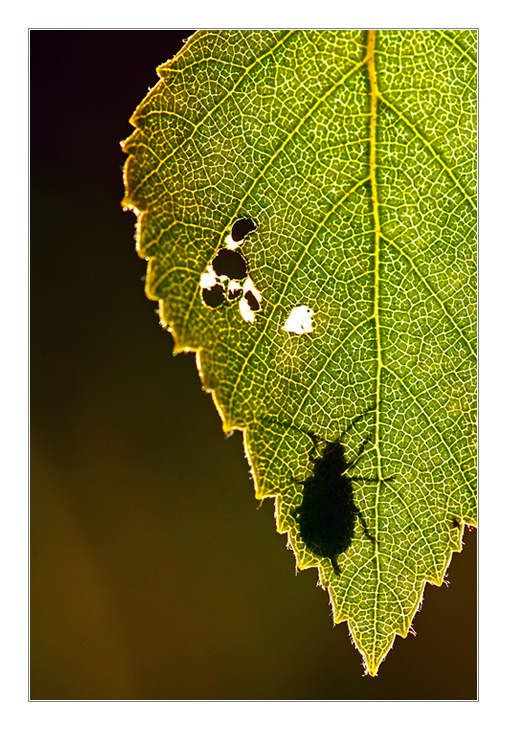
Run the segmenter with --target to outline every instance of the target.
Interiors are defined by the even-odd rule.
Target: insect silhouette
[[[314,460],[314,474],[303,482],[303,501],[295,511],[302,538],[311,552],[318,557],[329,558],[336,573],[340,572],[336,557],[346,551],[353,539],[355,519],[358,518],[368,539],[375,543],[374,538],[369,534],[365,521],[353,501],[352,479],[347,473],[354,464],[348,464],[344,457],[344,447],[338,442],[327,442],[322,456]]]

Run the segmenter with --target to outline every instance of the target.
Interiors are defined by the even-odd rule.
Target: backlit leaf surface
[[[277,529],[288,534],[299,568],[316,566],[333,602],[335,622],[346,621],[372,675],[398,635],[406,636],[427,581],[441,585],[453,551],[460,551],[464,524],[476,525],[475,464],[475,32],[466,30],[298,31],[198,31],[174,59],[158,68],[160,79],[130,120],[136,129],[123,146],[129,157],[125,169],[126,205],[138,214],[138,252],[148,260],[147,295],[160,301],[161,318],[173,335],[176,351],[195,351],[202,382],[213,397],[226,432],[241,428],[258,498],[275,497]],[[238,282],[239,297],[212,307],[202,299],[215,255],[228,244],[234,222],[251,218],[257,227],[238,244],[261,309],[245,317],[244,279]],[[287,324],[296,307],[308,314],[300,329]]]

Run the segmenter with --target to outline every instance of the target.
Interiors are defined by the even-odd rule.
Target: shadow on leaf
[[[314,474],[304,481],[303,501],[295,511],[302,538],[309,550],[316,556],[330,559],[335,571],[340,573],[336,558],[347,550],[353,540],[355,518],[358,517],[368,539],[374,542],[374,538],[368,533],[365,522],[353,501],[352,479],[347,473],[353,464],[348,464],[344,457],[344,447],[338,442],[328,442],[321,457],[314,460]]]

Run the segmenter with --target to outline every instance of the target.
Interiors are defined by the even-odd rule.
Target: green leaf
[[[160,318],[174,336],[175,352],[195,351],[199,373],[222,418],[224,431],[241,429],[258,499],[275,496],[277,529],[288,534],[299,568],[318,567],[321,584],[329,590],[337,623],[345,620],[372,676],[398,634],[406,637],[427,581],[441,585],[453,551],[460,551],[464,524],[476,525],[475,460],[475,103],[475,30],[198,31],[174,59],[158,68],[160,79],[130,120],[136,129],[123,146],[129,154],[125,170],[126,206],[139,214],[138,253],[148,260],[147,295],[160,301]],[[244,218],[255,223],[236,248],[230,236],[234,222]],[[222,273],[235,263],[239,268],[235,285]]]

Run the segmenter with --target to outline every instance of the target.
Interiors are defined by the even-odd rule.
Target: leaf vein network
[[[282,45],[287,42],[288,38],[297,32],[294,30],[289,30],[286,34],[263,54],[256,57],[252,64],[246,69],[244,73],[219,101],[215,106],[210,109],[199,121],[194,127],[192,133],[184,138],[180,144],[172,147],[170,152],[160,161],[159,165],[149,172],[130,193],[130,197],[134,199],[135,195],[140,187],[144,186],[152,176],[157,175],[162,165],[166,163],[173,157],[187,144],[191,142],[198,129],[217,111],[227,99],[233,95],[242,83],[250,74],[253,69],[260,64],[267,57],[271,55]]]
[[[461,330],[447,309],[444,302],[440,299],[427,279],[419,270],[411,256],[400,246],[393,239],[389,239],[382,234],[381,237],[387,245],[391,246],[397,250],[409,263],[412,269],[428,291],[430,295],[437,303],[442,310],[447,319],[455,329],[460,339],[466,346],[472,356],[476,359],[476,354],[470,342],[466,339]]]
[[[301,249],[299,257],[295,262],[292,270],[296,272],[301,262],[308,253],[311,245],[320,231],[329,219],[343,203],[346,199],[369,180],[369,177],[358,182],[349,189],[342,197],[325,215],[317,228],[307,242]],[[229,411],[233,414],[234,403],[237,391],[250,360],[255,354],[257,349],[263,341],[272,320],[271,317],[267,317],[263,328],[250,351],[244,359],[242,366],[238,373],[231,391],[229,402]],[[279,301],[282,302],[289,287],[292,283],[292,275],[288,275],[283,288],[279,296]]]
[[[292,129],[270,158],[264,165],[250,185],[236,207],[233,218],[237,217],[248,199],[257,185],[264,177],[266,173],[282,151],[303,125],[312,115],[320,105],[350,77],[365,64],[367,59],[365,57],[346,72],[333,84],[328,89],[322,96],[318,97],[313,105],[301,119],[297,125]],[[352,193],[368,181],[369,176],[357,183],[343,195],[326,215],[316,232],[320,230],[331,214],[335,212],[348,197]],[[181,326],[183,337],[185,333],[189,317],[199,293],[200,288],[196,285],[191,303],[186,312]],[[243,373],[243,368],[241,374],[236,382],[236,386],[240,380]],[[314,239],[313,235],[309,243]],[[308,248],[303,251],[306,253]]]
[[[467,60],[477,69],[477,63],[476,58],[474,58],[456,41],[451,37],[442,29],[436,29],[439,34],[443,38],[451,45]]]
[[[402,386],[414,403],[424,416],[426,418],[428,429],[432,430],[444,446],[451,460],[453,461],[463,480],[463,484],[469,482],[461,469],[461,464],[456,459],[446,440],[444,439],[441,431],[428,415],[425,410],[404,380],[398,373],[385,364],[383,366]]]
[[[398,117],[427,148],[445,172],[449,175],[460,191],[463,196],[468,202],[473,210],[476,211],[476,206],[471,195],[461,183],[452,170],[446,163],[432,145],[419,130],[417,125],[409,120],[403,113],[399,111],[397,107],[386,99],[382,94],[379,94],[380,101],[393,111]]]

